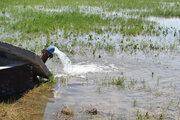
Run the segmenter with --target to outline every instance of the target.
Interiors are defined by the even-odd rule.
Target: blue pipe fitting
[[[53,54],[55,50],[55,47],[53,46],[51,46],[46,49],[45,50],[47,51],[51,54]]]

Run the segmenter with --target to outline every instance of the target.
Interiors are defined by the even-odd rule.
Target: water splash
[[[68,72],[72,71],[72,66],[71,61],[67,56],[67,55],[62,52],[57,48],[55,46],[55,50],[54,53],[56,53],[60,59],[64,67],[64,71],[67,73],[70,73]]]
[[[92,63],[85,63],[87,62],[79,63],[74,65],[73,66],[71,61],[67,56],[67,55],[62,52],[57,48],[55,46],[55,52],[53,53],[56,53],[60,59],[64,67],[63,69],[66,74],[74,75],[78,75],[85,74],[91,72],[91,73],[100,72],[110,72],[116,70],[118,70],[117,66],[116,68],[113,64],[111,64],[108,66],[100,65]],[[57,74],[56,77],[67,76],[64,74]]]
[[[60,59],[64,67],[64,72],[67,74],[58,74],[54,76],[57,77],[67,76],[66,77],[69,75],[78,77],[85,78],[85,75],[84,74],[88,73],[92,72],[90,73],[105,72],[111,72],[119,69],[113,64],[109,64],[108,66],[102,65],[100,65],[92,63],[85,62],[72,65],[72,64],[71,60],[67,57],[67,55],[62,52],[55,47],[55,49],[54,53],[56,53]],[[61,87],[60,81],[59,79],[57,85],[54,89],[54,97],[56,98],[60,98],[61,96],[61,92],[62,94],[65,90],[65,89]]]

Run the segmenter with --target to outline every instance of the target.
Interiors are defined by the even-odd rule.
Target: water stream
[[[67,55],[62,52],[57,48],[55,48],[55,53],[57,54],[63,65],[63,69],[66,74],[69,74],[74,76],[75,75],[80,75],[85,74],[91,72],[91,73],[100,72],[108,72],[112,70],[118,70],[117,66],[116,68],[113,64],[111,64],[108,66],[102,66],[97,64],[91,63],[82,62],[72,65],[72,64],[71,60],[67,57]],[[61,74],[57,74],[56,77],[58,77],[62,76]]]
[[[64,71],[67,73],[70,73],[72,71],[72,67],[71,60],[65,55],[67,54],[65,54],[59,50],[59,49],[55,47],[55,49],[54,53],[56,53],[61,61],[64,67]]]

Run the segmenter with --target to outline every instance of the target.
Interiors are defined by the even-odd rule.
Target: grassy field
[[[158,0],[130,0],[126,1],[122,0],[80,0],[74,1],[70,0],[64,1],[60,0],[46,1],[42,0],[38,1],[34,0],[17,0],[13,1],[9,0],[0,0],[0,8],[1,12],[0,17],[0,26],[3,30],[0,31],[2,35],[1,40],[10,43],[20,46],[24,47],[27,49],[37,52],[44,47],[38,44],[31,41],[45,36],[47,40],[43,45],[49,46],[50,45],[55,45],[60,48],[65,47],[64,51],[69,52],[77,46],[88,47],[92,47],[92,50],[99,48],[102,48],[109,51],[106,46],[113,46],[108,48],[115,49],[115,45],[108,43],[112,38],[104,37],[106,41],[103,43],[103,39],[100,40],[100,47],[96,46],[99,46],[99,42],[95,42],[92,46],[92,42],[76,41],[80,37],[86,35],[90,37],[91,33],[96,34],[100,36],[104,35],[119,34],[119,36],[116,41],[119,45],[122,50],[129,50],[129,48],[136,50],[137,49],[149,49],[153,50],[162,49],[174,49],[176,45],[174,44],[168,46],[162,46],[154,44],[141,42],[136,44],[135,43],[132,38],[132,36],[148,36],[146,35],[154,36],[158,36],[162,34],[167,35],[169,31],[168,28],[162,28],[161,26],[157,26],[155,22],[146,20],[147,16],[166,17],[180,17],[180,3],[176,0],[162,0],[164,1]],[[62,34],[61,38],[67,43],[63,42],[59,43],[59,40],[52,39],[51,36],[56,35],[59,29]],[[37,48],[28,47],[28,45],[24,45],[24,40],[26,44],[32,44]],[[121,43],[127,41],[131,42],[128,44]],[[4,32],[5,33],[9,34],[5,37],[3,36]],[[90,39],[97,41],[95,37]],[[174,35],[178,34],[177,30],[176,33]],[[11,34],[15,34],[14,36]],[[16,35],[17,37],[13,37]]]

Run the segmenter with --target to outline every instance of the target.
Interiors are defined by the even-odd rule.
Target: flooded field
[[[62,1],[55,0],[53,1],[25,1],[15,0],[15,2],[4,2],[0,3],[0,41],[2,41],[16,45],[40,54],[41,50],[50,46],[55,46],[56,50],[53,59],[48,60],[47,66],[54,75],[57,82],[53,89],[54,96],[49,98],[44,114],[40,116],[45,120],[67,119],[80,120],[88,120],[90,119],[103,120],[156,119],[167,119],[169,120],[180,119],[180,96],[179,92],[180,88],[180,14],[180,4],[179,0],[173,0],[170,2],[167,0],[154,0],[150,1],[142,0],[129,1],[119,0],[104,0],[90,1],[92,0]],[[64,115],[62,111],[63,105],[72,109],[72,116]],[[92,112],[86,112],[90,109],[97,110],[96,115]]]
[[[99,119],[133,119],[137,117],[137,111],[144,115],[148,112],[152,118],[158,118],[162,115],[167,119],[179,119],[180,116],[179,101],[179,71],[180,64],[179,55],[171,53],[172,54],[164,53],[154,53],[155,57],[151,54],[145,55],[141,52],[135,54],[117,53],[113,55],[109,55],[101,53],[101,58],[89,56],[75,56],[71,57],[73,65],[78,65],[79,69],[76,68],[76,71],[68,74],[68,75],[63,72],[63,66],[57,62],[49,62],[48,64],[50,69],[54,70],[55,75],[58,79],[58,82],[54,90],[54,98],[50,99],[54,102],[47,104],[46,111],[43,119],[55,119],[52,113],[55,113],[61,109],[64,104],[73,108],[76,113],[74,119]],[[92,107],[96,107],[98,111],[98,115],[93,117],[86,114],[85,110]],[[118,83],[118,78],[124,79],[122,85]],[[91,71],[80,71],[86,68]]]

